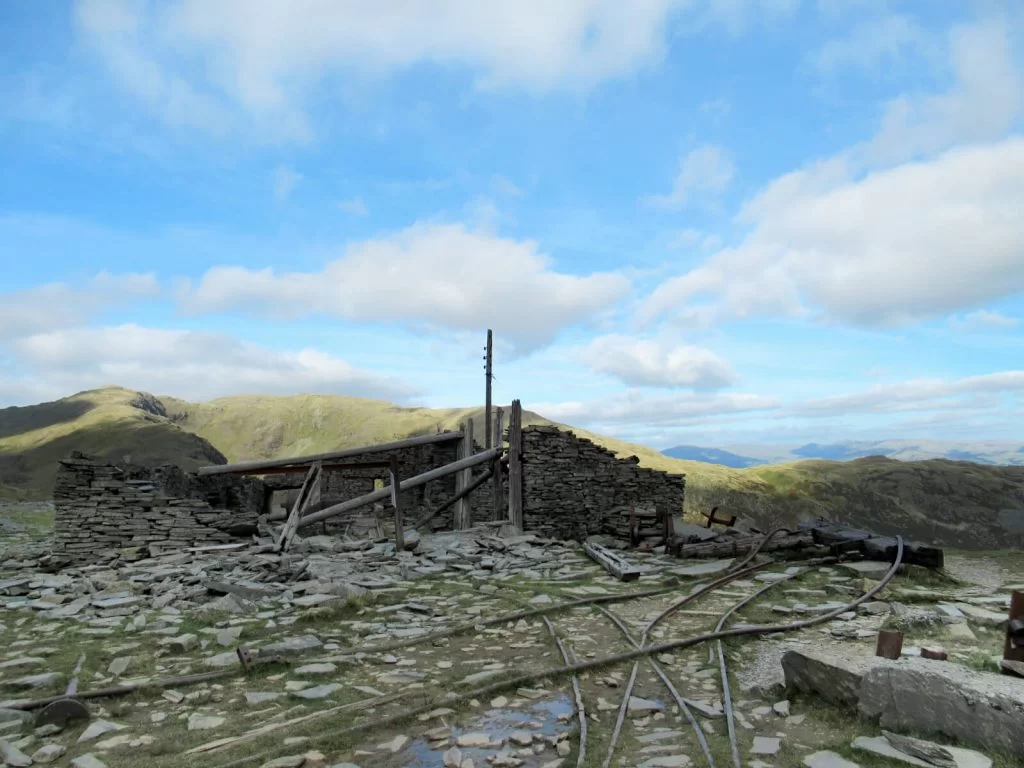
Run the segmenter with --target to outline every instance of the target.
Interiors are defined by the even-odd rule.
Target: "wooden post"
[[[459,500],[455,510],[454,525],[455,530],[464,530],[472,527],[471,499],[468,495]],[[472,456],[474,452],[473,443],[473,420],[468,418],[463,427],[463,438],[460,459],[466,459]],[[461,491],[468,487],[472,478],[471,468],[466,468],[456,475],[456,491]]]
[[[286,551],[289,547],[292,540],[301,523],[302,511],[313,502],[318,502],[320,495],[321,473],[321,464],[319,461],[312,464],[307,473],[302,486],[287,519],[281,529],[276,544],[277,551]]]
[[[500,455],[495,458],[493,470],[493,509],[492,520],[496,521],[502,519],[502,479],[501,460]],[[496,408],[496,427],[494,437],[494,441],[492,447],[501,448],[503,440],[503,412],[501,408]]]
[[[522,498],[523,482],[522,459],[522,411],[519,399],[513,400],[510,417],[509,438],[509,479],[508,518],[510,525],[521,531],[523,527],[523,509]]]
[[[492,447],[492,443],[491,439],[492,433],[491,413],[492,403],[492,355],[493,351],[492,342],[492,330],[488,328],[486,337],[485,360],[485,377],[486,381],[485,394],[485,411],[484,415],[485,427],[485,433],[484,448]]]
[[[1003,674],[1014,674],[1014,669],[1020,669],[1020,664],[1024,663],[1024,591],[1014,591],[1011,596],[1011,602],[1009,610],[1008,622],[1004,647],[1003,661],[1011,663],[1002,665]]]
[[[389,471],[390,475],[391,497],[391,501],[394,509],[396,552],[403,552],[405,545],[403,519],[399,496],[401,490],[398,472],[398,466],[397,457],[392,455],[390,459],[390,466]]]
[[[903,634],[897,631],[887,630],[879,630],[877,638],[875,655],[881,657],[894,660],[900,658],[902,652],[903,640]]]

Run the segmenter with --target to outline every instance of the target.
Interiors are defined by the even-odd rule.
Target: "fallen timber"
[[[587,542],[584,546],[584,550],[589,557],[600,565],[607,571],[621,581],[626,582],[634,581],[640,577],[642,571],[624,558],[603,546],[595,543]]]
[[[885,536],[826,520],[820,519],[798,523],[796,530],[780,529],[778,535],[764,544],[761,551],[798,550],[820,549],[834,556],[858,555],[866,559],[893,563],[899,547],[897,537]],[[713,539],[692,543],[682,536],[675,536],[668,543],[667,550],[679,558],[726,558],[748,553],[764,539],[760,535],[741,533],[735,529],[724,529]],[[903,541],[903,563],[935,569],[942,568],[944,564],[943,550],[920,542]]]
[[[896,538],[877,534],[830,521],[820,519],[800,523],[797,530],[810,532],[815,543],[828,546],[832,554],[837,555],[860,553],[867,559],[891,562],[895,560],[898,547]],[[944,554],[942,549],[918,542],[903,540],[903,563],[936,569],[944,567]]]

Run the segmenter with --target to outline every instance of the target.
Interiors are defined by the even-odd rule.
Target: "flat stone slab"
[[[293,692],[292,695],[304,699],[321,699],[329,696],[342,688],[342,685],[337,683],[330,683],[302,689],[302,690]]]
[[[927,768],[934,768],[938,763],[918,758],[897,748],[884,736],[878,737],[859,737],[852,742],[851,746],[856,749],[898,761],[905,764]],[[992,768],[992,760],[977,751],[942,745],[938,745],[920,740],[907,738],[908,742],[915,742],[942,750],[953,760],[956,768]]]

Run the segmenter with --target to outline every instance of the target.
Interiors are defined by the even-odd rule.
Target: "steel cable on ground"
[[[581,768],[585,764],[587,736],[587,722],[581,688],[578,675],[573,675],[571,681],[576,701],[578,717],[580,726],[579,745],[577,756],[577,768]],[[557,634],[552,623],[548,617],[544,615],[543,620],[549,632],[554,640],[566,666],[570,665],[572,661],[564,643]],[[572,657],[575,658],[575,652]]]
[[[671,604],[650,621],[643,631],[638,648],[647,646],[649,632],[660,622],[684,606],[713,590],[769,565],[771,561],[747,567],[747,564],[754,560],[761,550],[776,534],[785,529],[776,528],[769,531],[744,559],[731,565],[726,574],[718,579],[697,589]],[[609,768],[617,745],[628,709],[628,705],[638,672],[639,662],[633,665],[617,715],[606,755],[601,768]]]
[[[435,701],[388,716],[353,725],[331,733],[321,733],[310,738],[306,745],[311,746],[326,739],[351,736],[373,728],[402,722],[440,706],[453,706],[476,698],[483,699],[510,689],[527,686],[545,678],[557,679],[566,676],[586,672],[664,652],[679,650],[722,638],[759,634],[774,634],[799,630],[823,623],[866,602],[887,586],[897,572],[902,560],[904,545],[902,537],[895,536],[898,547],[895,561],[889,571],[861,596],[847,604],[815,617],[786,624],[751,625],[713,632],[635,649],[629,652],[559,667],[546,669],[509,678],[462,694],[451,694],[439,697]],[[219,768],[231,768],[265,761],[279,754],[282,746],[259,753],[254,753],[219,766]]]

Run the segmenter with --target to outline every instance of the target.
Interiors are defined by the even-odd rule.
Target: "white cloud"
[[[78,288],[64,283],[49,283],[22,291],[0,295],[0,341],[40,331],[77,324],[109,307],[122,305],[139,299],[156,296],[160,290],[155,276],[151,274],[125,274],[117,275],[101,272]]]
[[[555,421],[594,428],[622,425],[663,426],[682,425],[710,418],[748,412],[772,411],[780,407],[779,401],[773,398],[747,394],[683,394],[657,395],[636,391],[628,391],[616,396],[588,402],[542,403],[531,404],[531,409]]]
[[[882,67],[901,64],[908,56],[927,46],[926,35],[914,18],[903,14],[890,14],[854,25],[847,36],[830,40],[809,57],[810,64],[820,73],[830,75],[845,69],[854,69],[876,71]]]
[[[701,307],[699,299],[709,300],[714,315],[746,317],[758,314],[802,314],[812,307],[831,319],[869,327],[893,326],[974,307],[1024,290],[1024,155],[1024,138],[1012,138],[995,144],[952,150],[930,162],[908,164],[824,191],[792,189],[789,194],[766,194],[748,209],[757,226],[740,247],[720,252],[702,267],[664,282],[643,302],[641,320]]]
[[[697,389],[713,389],[726,386],[734,382],[736,375],[728,363],[709,350],[695,346],[669,343],[663,340],[639,339],[621,335],[608,335],[595,338],[580,352],[580,357],[592,370],[615,377],[630,387],[687,387]]]
[[[955,330],[972,331],[993,330],[1015,328],[1020,322],[1017,318],[1011,317],[998,312],[986,310],[979,310],[967,314],[962,317],[951,318],[950,324]]]
[[[363,199],[358,197],[342,201],[338,204],[340,209],[345,213],[352,216],[363,217],[369,215],[369,210]]]
[[[287,200],[297,185],[304,177],[289,166],[278,166],[275,170],[273,176],[273,189],[274,197],[277,202],[283,202]]]
[[[341,257],[329,263],[319,272],[281,272],[226,266],[211,268],[195,286],[188,286],[179,294],[184,309],[195,312],[241,309],[287,317],[307,313],[321,313],[364,322],[385,323],[402,322],[424,327],[474,331],[489,327],[515,344],[517,351],[528,351],[551,341],[561,327],[588,321],[608,310],[629,291],[630,283],[621,273],[597,273],[581,276],[558,272],[534,242],[506,239],[487,232],[470,231],[459,224],[418,224],[391,235],[350,245]]]
[[[522,189],[506,177],[499,175],[495,175],[492,179],[492,187],[497,194],[507,197],[517,198],[522,197],[523,193]]]
[[[403,400],[419,394],[417,389],[403,382],[354,367],[340,358],[312,349],[286,353],[252,344],[218,333],[159,329],[130,325],[65,329],[25,337],[10,344],[15,357],[28,374],[22,377],[22,385],[62,394],[115,383],[132,388],[171,393],[190,399],[205,399],[235,393],[293,394],[298,392],[353,395]]]
[[[978,404],[969,398],[980,398],[982,403],[991,406],[999,405],[998,396],[1010,393],[1024,393],[1024,371],[1005,371],[995,373],[952,379],[921,379],[873,387],[859,393],[819,398],[792,407],[790,411],[793,415],[817,417],[854,414],[941,410],[971,408]]]
[[[728,150],[716,145],[707,144],[687,152],[680,160],[679,169],[669,194],[661,196],[652,196],[647,199],[649,203],[660,207],[677,208],[691,202],[694,195],[714,196],[724,191],[730,184],[735,174],[735,168]]]
[[[957,27],[950,33],[949,48],[955,81],[946,93],[905,95],[888,102],[878,134],[860,150],[866,161],[872,164],[896,162],[940,151],[957,143],[989,141],[1003,137],[1012,128],[1024,109],[1024,73],[1014,53],[1008,21],[991,20],[971,25]]]

